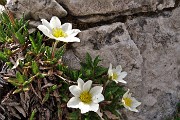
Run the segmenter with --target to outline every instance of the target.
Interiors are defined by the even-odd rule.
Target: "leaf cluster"
[[[60,47],[57,47],[58,42],[53,42],[52,45],[46,43],[47,39],[41,33],[36,31],[32,33],[29,32],[29,21],[25,21],[24,18],[19,20],[12,18],[11,14],[3,13],[0,17],[0,59],[7,65],[5,72],[1,73],[4,78],[4,80],[13,85],[12,93],[15,94],[28,93],[32,97],[36,96],[37,100],[34,102],[40,104],[40,106],[48,106],[53,103],[52,107],[55,109],[55,113],[58,117],[58,119],[63,119],[74,120],[81,119],[85,120],[100,119],[100,117],[94,112],[90,112],[85,114],[81,114],[79,109],[69,109],[66,105],[68,101],[72,96],[69,91],[69,86],[77,84],[77,79],[81,78],[86,81],[88,80],[92,80],[94,84],[103,86],[103,94],[106,100],[100,103],[100,107],[103,114],[103,118],[108,119],[110,118],[106,114],[107,111],[112,113],[118,118],[120,118],[120,113],[117,111],[121,108],[120,99],[124,93],[123,86],[121,86],[112,81],[108,81],[107,71],[108,69],[100,65],[99,64],[101,60],[98,55],[93,59],[88,52],[86,55],[85,61],[81,62],[81,66],[80,70],[71,70],[68,66],[64,65],[62,61],[62,57],[66,49],[67,44],[63,43]],[[25,116],[23,111],[23,116],[28,118],[31,120],[39,116],[37,114],[42,112],[37,108],[33,107],[29,113],[26,114],[30,116]],[[10,70],[11,74],[7,73],[8,70]]]

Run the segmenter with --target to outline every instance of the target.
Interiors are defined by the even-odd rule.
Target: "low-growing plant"
[[[38,119],[39,120],[43,118],[41,113],[44,107],[54,112],[47,111],[45,116],[49,119],[54,117],[60,120],[86,120],[111,119],[112,115],[116,117],[116,119],[121,119],[122,117],[119,111],[123,106],[131,111],[138,112],[136,107],[142,104],[130,95],[129,90],[126,93],[123,87],[127,82],[122,79],[126,77],[127,72],[122,72],[121,66],[119,65],[115,68],[113,68],[111,63],[109,69],[99,65],[101,60],[98,55],[94,60],[87,52],[85,62],[81,62],[81,68],[78,70],[73,70],[63,63],[62,58],[70,42],[80,42],[80,38],[74,37],[81,31],[77,29],[72,29],[72,25],[69,23],[61,24],[60,20],[54,16],[49,23],[45,18],[41,20],[43,25],[38,26],[39,31],[37,30],[32,33],[29,32],[29,21],[25,21],[24,18],[19,20],[10,18],[5,12],[0,15],[0,58],[3,62],[5,67],[2,70],[1,75],[3,76],[3,80],[13,85],[12,89],[2,101],[2,105],[7,106],[6,109],[14,114],[5,114],[13,117],[33,120]],[[13,95],[18,96],[26,105],[22,105],[16,100],[17,104],[7,105],[8,101]]]

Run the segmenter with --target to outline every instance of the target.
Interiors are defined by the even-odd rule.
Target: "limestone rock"
[[[122,65],[123,70],[127,71],[128,72],[128,76],[126,77],[129,87],[130,85],[133,92],[136,88],[138,88],[142,85],[141,80],[142,80],[141,76],[141,71],[142,57],[140,54],[140,52],[135,44],[131,39],[127,30],[126,29],[125,25],[122,23],[118,22],[110,25],[106,25],[99,27],[97,27],[82,31],[79,35],[80,40],[82,41],[79,43],[73,43],[73,50],[75,58],[70,57],[75,61],[71,61],[69,58],[69,63],[66,64],[71,65],[73,65],[72,68],[76,69],[75,64],[77,64],[76,58],[78,60],[84,61],[85,56],[87,52],[94,58],[98,55],[99,55],[102,60],[101,65],[108,67],[110,63],[112,63],[114,67],[118,65]]]
[[[173,0],[90,0],[84,1],[86,0],[58,0],[56,1],[62,4],[68,9],[69,13],[75,16],[84,16],[84,18],[79,20],[82,20],[86,22],[90,22],[88,21],[94,22],[94,15],[96,15],[96,22],[102,19],[102,20],[109,19],[112,17],[112,13],[122,15],[131,15],[135,13],[144,12],[154,11],[159,10],[166,8],[174,7],[175,3],[175,1]],[[109,17],[110,15],[111,17]]]
[[[140,17],[132,20],[128,20],[126,24],[132,40],[134,41],[140,51],[143,58],[142,75],[142,90],[138,89],[134,92],[140,92],[142,95],[142,104],[139,116],[136,114],[128,115],[130,120],[138,119],[147,120],[162,120],[166,119],[174,113],[176,106],[180,99],[180,77],[179,79],[180,73],[180,44],[180,32],[179,28],[180,22],[177,18],[180,18],[180,8],[173,11],[173,15],[169,18],[165,18],[161,16],[156,18]]]
[[[50,20],[49,19],[53,16],[63,17],[67,15],[67,11],[59,4],[54,0],[10,0],[6,6],[14,13],[16,18],[20,18],[24,15],[23,14],[28,18],[33,18],[34,20],[38,20],[42,18]]]

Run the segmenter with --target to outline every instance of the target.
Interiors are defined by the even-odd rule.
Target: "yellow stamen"
[[[124,101],[126,106],[131,107],[132,103],[132,100],[129,98],[123,98]]]
[[[60,28],[53,28],[52,33],[52,35],[58,38],[59,37],[67,37],[67,34]]]
[[[113,73],[112,78],[113,80],[117,80],[118,76],[118,74],[117,73]]]
[[[88,104],[90,104],[92,101],[92,95],[87,91],[83,91],[80,95],[80,100],[85,103]]]

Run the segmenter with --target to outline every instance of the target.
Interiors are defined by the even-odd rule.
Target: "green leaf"
[[[32,66],[31,64],[33,74],[37,74],[39,71],[39,69],[37,63],[34,61],[32,61]]]
[[[65,43],[64,45],[59,48],[59,49],[55,51],[55,58],[58,60],[62,57],[65,51]]]
[[[7,54],[6,56],[4,53],[0,51],[0,59],[4,61],[5,62],[9,61],[8,60]]]
[[[42,105],[43,104],[49,99],[50,95],[49,89],[42,101]]]
[[[99,58],[99,54],[94,60],[93,64],[94,66],[95,68],[101,60]]]
[[[33,50],[37,53],[38,52],[38,48],[32,36],[29,36],[29,41],[30,39]]]
[[[10,78],[9,77],[8,82],[17,87],[21,85],[17,80],[16,78]]]
[[[18,30],[15,34],[15,35],[18,40],[20,44],[24,44],[25,42],[25,38]]]
[[[16,77],[18,81],[18,83],[24,83],[25,80],[24,79],[23,74],[22,76],[20,72],[17,72],[16,75]]]
[[[97,66],[95,69],[95,77],[98,77],[104,74],[108,71],[108,69],[100,66]]]
[[[38,110],[34,109],[31,114],[30,119],[30,120],[34,120],[36,118],[34,118],[37,111]]]
[[[91,57],[89,53],[87,53],[86,56],[86,62],[87,66],[92,67],[93,67],[92,57]]]
[[[78,111],[74,111],[71,113],[69,113],[68,120],[78,120],[79,119],[78,114],[79,116],[79,112]]]

